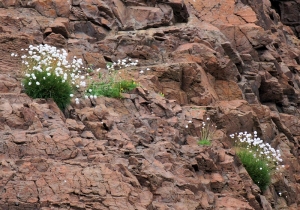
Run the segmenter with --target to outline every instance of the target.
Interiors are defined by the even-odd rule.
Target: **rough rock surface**
[[[175,210],[212,209],[300,209],[300,195],[299,156],[300,127],[299,112],[300,64],[299,20],[299,1],[266,1],[228,0],[223,1],[205,0],[167,0],[163,1],[123,0],[0,0],[0,202],[0,209],[88,209],[115,210],[119,209],[138,210],[171,209]],[[72,103],[67,112],[63,114],[52,100],[37,99],[33,100],[22,92],[20,73],[20,57],[11,57],[11,53],[21,53],[28,45],[44,43],[67,49],[70,55],[83,58],[86,63],[98,67],[105,67],[106,62],[126,58],[139,59],[139,65],[131,70],[132,76],[142,85],[133,92],[125,95],[123,99],[99,98],[95,100],[83,100],[80,105]],[[262,194],[237,158],[228,135],[239,131],[258,131],[259,136],[282,153],[285,169],[274,175],[270,187]],[[218,128],[210,147],[201,147],[196,144],[201,123],[206,115],[210,116]],[[139,70],[144,70],[145,74],[139,74]]]

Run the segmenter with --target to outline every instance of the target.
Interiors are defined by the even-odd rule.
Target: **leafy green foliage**
[[[122,93],[124,93],[132,90],[137,87],[137,85],[134,81],[130,80],[121,80],[117,82],[115,82],[112,80],[108,82],[93,82],[89,87],[89,94],[92,95],[109,97],[116,98],[122,98],[121,92]]]
[[[198,145],[205,146],[210,146],[211,145],[211,141],[207,139],[202,139],[198,141]]]
[[[241,132],[229,135],[234,141],[236,153],[239,158],[248,172],[252,179],[260,188],[263,192],[267,188],[270,183],[271,175],[282,167],[285,167],[279,163],[283,161],[281,157],[280,150],[277,150],[270,145],[269,143],[265,143],[262,139],[259,138],[256,131],[253,132],[253,134],[248,133],[246,132]]]
[[[37,77],[35,78],[37,79],[33,80],[29,77],[25,77],[23,81],[25,92],[27,95],[33,98],[53,98],[53,99],[61,110],[64,110],[70,102],[71,98],[72,90],[73,90],[71,85],[67,81],[63,82],[63,78],[52,73],[50,73],[48,77],[46,70],[41,72],[36,70],[31,72]]]
[[[40,44],[36,46],[30,45],[27,50],[22,49],[26,54],[21,56],[22,60],[23,85],[26,93],[33,98],[52,98],[57,104],[59,108],[63,111],[71,101],[71,97],[73,97],[73,91],[81,87],[85,88],[86,86],[85,75],[81,75],[81,69],[83,64],[82,59],[78,59],[74,57],[71,63],[67,60],[68,53],[63,49],[57,49],[56,47],[45,44],[45,45]],[[15,56],[14,52],[11,56]]]
[[[267,162],[256,157],[255,156],[251,150],[242,148],[243,149],[238,149],[236,153],[239,158],[250,176],[255,184],[259,186],[261,190],[261,191],[265,191],[269,185],[271,181],[271,176],[269,167],[267,164]]]

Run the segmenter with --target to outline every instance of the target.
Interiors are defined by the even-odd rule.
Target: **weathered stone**
[[[66,38],[66,39],[70,36],[69,33],[69,20],[66,18],[56,18],[52,24],[50,25],[51,31],[52,32],[56,34],[60,34]]]
[[[90,41],[91,42],[95,42],[101,40],[105,38],[107,34],[107,30],[102,27],[98,26],[94,24],[89,21],[85,21],[87,22],[75,22],[73,26],[73,29],[76,36],[80,39],[80,38],[89,39]],[[93,41],[92,37],[93,38],[96,39]],[[90,36],[91,38],[89,38]]]
[[[227,196],[225,197],[221,197],[217,198],[216,203],[216,208],[221,209],[231,209],[242,208],[246,210],[253,210],[253,209],[247,202],[239,200],[238,199]]]
[[[232,81],[216,80],[215,83],[215,89],[218,95],[218,98],[221,100],[241,100],[243,99],[243,95],[241,90],[238,85],[234,82]]]
[[[55,46],[59,48],[65,48],[67,46],[67,42],[64,36],[60,34],[52,33],[50,34],[45,38],[44,43],[45,44],[47,44],[51,46]]]
[[[298,150],[299,146],[298,112],[300,79],[299,72],[300,41],[293,35],[299,33],[296,1],[213,1],[171,0],[163,1],[121,0],[27,1],[1,0],[0,5],[0,129],[0,198],[0,209],[141,209],[271,209],[298,209],[299,179],[296,175],[299,170]],[[141,86],[129,93],[124,93],[122,99],[113,99],[102,97],[95,99],[82,99],[78,106],[73,98],[66,117],[52,100],[31,99],[23,93],[21,83],[22,77],[20,56],[11,56],[11,53],[23,54],[28,45],[46,43],[68,50],[70,60],[74,56],[83,59],[85,67],[106,68],[106,61],[113,62],[126,58],[139,61],[137,65],[126,69],[128,78],[136,80]],[[284,166],[272,178],[272,183],[263,196],[235,155],[233,144],[227,135],[237,132],[258,131],[258,136],[281,152]],[[211,139],[212,145],[204,147],[197,145],[200,134],[200,127],[207,113],[217,125],[217,130]],[[99,74],[95,71],[90,74],[91,81],[95,81]],[[282,19],[291,26],[283,25],[276,11],[281,12]],[[77,92],[75,97],[81,97],[81,92]],[[87,73],[87,68],[81,71]]]
[[[137,7],[135,6],[127,7],[126,16],[126,20],[123,27],[124,30],[133,30],[144,29],[152,27],[157,27],[167,25],[172,25],[173,23],[174,15],[173,17],[173,12],[171,7],[167,5],[163,5],[159,4],[158,7]]]

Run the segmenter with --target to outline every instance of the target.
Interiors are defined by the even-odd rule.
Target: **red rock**
[[[143,29],[151,27],[155,27],[163,25],[171,25],[174,17],[173,18],[173,13],[171,7],[166,5],[162,5],[162,8],[135,6],[127,7],[126,16],[126,20],[124,25],[124,29],[126,30],[133,29]]]
[[[59,48],[65,48],[67,44],[67,42],[64,36],[60,34],[50,33],[52,34],[50,34],[45,38],[44,43],[45,44],[47,44],[51,46],[55,46]]]
[[[297,106],[299,102],[299,41],[294,34],[300,34],[296,16],[298,12],[295,3],[268,1],[193,1],[168,0],[158,4],[154,1],[148,3],[132,0],[124,2],[118,0],[30,1],[19,1],[7,0],[0,3],[0,102],[0,156],[1,162],[0,182],[2,187],[0,209],[88,209],[249,209],[272,208],[282,208],[297,209],[298,191],[298,177],[293,176],[299,171],[297,152],[299,141],[298,135]],[[66,48],[70,53],[70,58],[75,55],[82,58],[86,64],[93,64],[97,67],[104,67],[107,61],[114,61],[128,57],[139,60],[138,66],[129,68],[129,76],[142,84],[134,92],[126,93],[125,99],[112,99],[100,97],[95,100],[82,100],[80,106],[72,103],[68,110],[72,119],[66,118],[53,101],[41,99],[31,100],[26,94],[21,94],[20,57],[10,57],[12,51],[22,55],[28,44],[47,43]],[[273,177],[271,186],[262,196],[244,168],[236,160],[231,141],[227,135],[236,132],[257,130],[259,136],[281,151],[286,168]],[[219,127],[210,147],[200,147],[196,144],[199,134],[199,125],[207,113]],[[284,26],[274,8],[280,8],[280,17],[291,26]],[[140,70],[147,71],[143,76]],[[279,190],[284,196],[278,195]]]
[[[68,38],[70,36],[69,27],[70,27],[69,24],[69,19],[65,18],[59,18],[61,17],[57,18],[56,18],[50,26],[51,30],[51,32],[55,33],[56,34],[60,34],[66,38]]]
[[[47,17],[49,17],[53,18],[57,17],[56,9],[52,8],[52,1],[48,0],[44,1],[40,0],[37,1],[35,1],[31,3],[38,12],[43,15]]]
[[[59,17],[63,17],[68,18],[70,14],[71,5],[71,1],[70,0],[64,1],[66,0],[54,0],[53,3],[53,7],[55,8],[57,16]]]
[[[225,197],[221,197],[217,198],[216,202],[216,206],[215,207],[219,209],[231,209],[233,210],[237,208],[242,208],[246,210],[253,210],[253,209],[247,202],[239,200],[235,198],[227,196],[223,196]]]
[[[243,98],[242,90],[240,88],[236,83],[232,81],[216,80],[215,83],[215,89],[217,93],[220,100],[242,100]]]

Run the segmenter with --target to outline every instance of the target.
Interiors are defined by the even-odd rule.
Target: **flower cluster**
[[[255,130],[254,133],[250,134],[246,132],[242,132],[230,135],[230,136],[235,142],[235,146],[236,154],[239,158],[245,168],[255,184],[256,184],[260,187],[261,191],[265,191],[271,182],[271,176],[273,172],[279,169],[279,162],[283,162],[279,150],[275,150],[270,144],[266,143],[261,139],[257,136],[257,132]]]
[[[84,75],[82,59],[73,58],[71,63],[67,60],[68,54],[65,49],[57,49],[57,48],[46,44],[42,45],[35,46],[31,45],[26,49],[21,49],[25,54],[21,56],[22,62],[22,67],[23,79],[22,84],[26,93],[33,98],[52,98],[63,111],[70,102],[72,96],[74,96],[73,91],[81,87],[85,88],[87,86],[86,79],[86,75]],[[11,56],[15,57],[19,55],[12,52]]]
[[[205,115],[201,124],[200,125],[199,134],[199,139],[198,144],[201,145],[210,145],[213,138],[213,136],[217,128],[216,124],[212,121],[211,121],[210,117],[206,116]],[[192,122],[193,121],[188,121],[188,124],[191,124]],[[187,128],[190,126],[186,125],[186,129]]]
[[[203,140],[211,141],[216,130],[217,126],[213,123],[209,117],[206,117],[202,123],[202,125],[200,129],[200,141]]]
[[[92,66],[84,69],[82,59],[74,57],[70,63],[67,59],[69,54],[63,49],[58,49],[55,47],[43,44],[36,46],[31,45],[26,49],[22,49],[26,54],[21,56],[22,60],[23,79],[22,84],[26,93],[33,98],[53,98],[62,110],[69,104],[72,97],[76,94],[75,103],[80,105],[80,97],[85,98],[96,99],[99,95],[110,97],[121,97],[121,93],[134,89],[137,85],[132,79],[128,78],[127,72],[128,68],[126,67],[133,67],[138,65],[138,60],[126,59],[119,60],[115,62],[107,64],[107,70],[98,69],[95,71],[99,72],[99,79],[92,78],[88,72],[93,72]],[[12,53],[11,57],[17,57],[17,53]]]
[[[117,62],[109,63],[106,65],[107,69],[113,71],[120,69],[121,69],[132,66],[137,66],[138,64],[138,60],[133,61],[133,60],[129,58],[130,59],[126,59],[127,58],[120,60],[120,58]]]
[[[86,87],[85,76],[80,74],[84,73],[81,71],[83,64],[82,59],[77,59],[75,56],[70,64],[67,59],[68,53],[63,49],[57,49],[56,47],[45,44],[46,45],[41,44],[37,46],[30,45],[25,51],[27,51],[28,55],[21,55],[23,67],[25,70],[25,75],[29,80],[28,85],[34,84],[39,85],[44,81],[38,81],[35,74],[39,72],[46,72],[46,75],[41,79],[46,80],[47,76],[51,76],[52,74],[58,77],[63,77],[62,83],[67,81],[78,88],[81,87]],[[15,55],[13,52],[11,56]],[[21,50],[24,51],[24,49]]]
[[[280,164],[278,163],[283,161],[282,160],[281,155],[279,150],[275,150],[269,143],[264,143],[264,141],[257,136],[257,132],[255,130],[253,134],[253,135],[249,133],[245,132],[235,133],[237,134],[231,134],[230,137],[235,140],[235,143],[237,147],[241,148],[245,148],[251,152],[252,154],[253,152],[254,157],[258,158],[267,162],[271,169],[272,169]]]
[[[132,61],[134,60],[130,59],[125,59],[119,60],[116,62],[106,64],[107,71],[99,72],[98,80],[92,81],[88,87],[85,92],[85,98],[95,99],[99,96],[104,96],[108,97],[121,98],[121,93],[129,91],[138,86],[132,79],[128,79],[128,67],[133,67],[138,65],[138,60]]]

